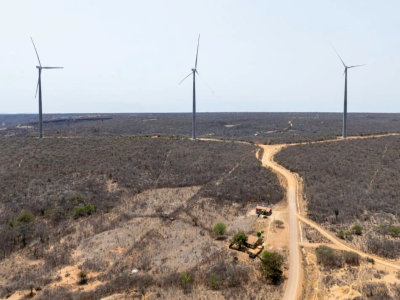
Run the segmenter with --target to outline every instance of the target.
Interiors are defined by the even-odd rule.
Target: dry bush
[[[390,295],[389,290],[385,283],[365,283],[358,286],[358,291],[362,294],[365,299],[372,300],[393,300],[393,299]]]

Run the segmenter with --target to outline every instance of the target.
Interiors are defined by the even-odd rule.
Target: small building
[[[269,207],[261,206],[257,206],[256,209],[256,214],[263,214],[264,211],[266,211],[266,215],[268,215],[268,216],[272,214],[272,209]]]
[[[246,243],[246,247],[253,249],[258,248],[256,247],[262,245],[262,241],[261,238],[257,237],[253,235],[250,235],[247,240]]]

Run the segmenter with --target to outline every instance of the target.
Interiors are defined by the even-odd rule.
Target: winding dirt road
[[[298,183],[295,175],[273,160],[275,154],[285,147],[314,143],[340,142],[345,140],[341,138],[336,139],[320,141],[289,144],[273,145],[256,145],[265,150],[261,159],[263,165],[270,168],[285,178],[287,182],[287,200],[289,204],[289,267],[289,276],[283,298],[285,300],[297,300],[301,294],[301,289],[303,281],[303,276],[301,264],[301,258],[300,247],[317,247],[320,245],[326,245],[338,250],[344,250],[356,252],[363,257],[369,257],[374,259],[376,263],[380,264],[400,270],[400,262],[380,258],[374,255],[365,253],[347,244],[322,227],[310,220],[300,214],[300,206],[298,196]],[[316,229],[324,236],[332,242],[332,244],[314,244],[299,242],[299,230],[298,225],[300,221],[305,223]],[[399,136],[400,134],[396,133],[389,133],[389,134],[366,136],[355,136],[347,137],[347,140],[375,138],[390,136]],[[224,140],[214,139],[203,139],[201,140],[222,142]],[[248,144],[248,142],[239,141],[242,143]]]
[[[297,191],[298,189],[298,183],[294,174],[277,163],[273,159],[274,155],[284,147],[293,146],[309,143],[288,144],[276,145],[257,145],[265,150],[262,159],[263,165],[269,167],[286,178],[287,182],[287,195],[289,206],[289,230],[290,234],[289,247],[289,261],[290,265],[289,272],[289,276],[283,299],[286,300],[298,299],[301,293],[302,281],[303,276],[301,266],[300,246],[305,247],[314,247],[317,245],[299,242],[298,220],[307,224],[318,230],[322,235],[329,239],[332,243],[326,245],[339,250],[344,250],[356,252],[363,257],[369,257],[374,259],[376,264],[377,263],[400,270],[400,263],[395,261],[380,258],[374,255],[368,254],[346,244],[331,233],[312,221],[300,215],[300,208]],[[356,136],[348,137],[347,140],[385,137],[386,136],[400,135],[393,132],[393,134],[378,135],[372,136]],[[344,141],[344,139],[339,139],[320,141],[310,143],[316,143],[337,142]]]
[[[289,206],[289,270],[289,274],[283,299],[286,300],[298,299],[301,291],[302,276],[300,260],[299,236],[298,225],[296,214],[297,205],[296,201],[297,189],[297,182],[293,174],[288,170],[277,164],[272,160],[274,155],[283,147],[280,145],[267,146],[265,145],[258,145],[264,149],[262,160],[263,165],[269,167],[286,178],[287,182],[287,195]]]

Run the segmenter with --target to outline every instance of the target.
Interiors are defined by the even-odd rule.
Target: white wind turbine
[[[338,56],[342,63],[345,68],[344,72],[345,78],[344,100],[344,104],[343,121],[343,130],[342,134],[343,138],[346,138],[347,136],[347,70],[351,68],[359,67],[360,66],[364,66],[364,64],[362,65],[346,66],[345,64],[332,44],[330,43],[332,47]]]
[[[187,78],[191,75],[193,75],[193,104],[192,123],[192,139],[195,140],[196,138],[196,100],[195,81],[195,77],[196,73],[201,77],[197,70],[197,68],[198,54],[199,46],[200,34],[198,38],[197,55],[196,53],[195,67],[189,75],[186,76],[179,84],[180,84]],[[210,89],[212,92],[213,93],[214,93],[213,90],[209,87],[207,83],[206,84]]]
[[[40,65],[35,67],[37,68],[39,73],[37,87],[35,95],[35,99],[37,95],[38,90],[39,92],[39,138],[42,139],[43,137],[43,132],[42,113],[42,94],[41,79],[41,75],[42,69],[60,69],[64,67],[42,67],[39,57],[39,56],[32,38],[31,38],[38,60],[39,64]]]

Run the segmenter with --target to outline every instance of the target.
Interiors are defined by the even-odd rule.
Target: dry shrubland
[[[291,143],[331,139],[341,135],[342,113],[197,113],[197,137],[214,137],[226,139],[253,141],[260,143],[269,144]],[[146,114],[95,114],[88,115],[66,114],[52,114],[44,115],[44,131],[46,136],[99,136],[136,135],[191,136],[191,123],[192,117],[190,113],[171,113],[155,114],[148,113]],[[385,132],[399,132],[400,114],[348,113],[348,135],[354,135],[375,134]],[[0,115],[0,128],[5,129],[0,131],[0,136],[17,136],[37,135],[38,129],[37,115]],[[33,128],[15,128],[19,124],[31,126]],[[83,121],[84,117],[92,117],[91,121]]]
[[[259,276],[257,260],[245,263],[234,260],[225,240],[216,240],[212,233],[212,226],[221,220],[228,225],[228,235],[249,229],[252,221],[245,217],[248,203],[259,202],[277,203],[283,199],[284,193],[275,174],[270,170],[262,167],[255,155],[257,148],[250,145],[227,142],[208,142],[174,138],[101,137],[93,138],[86,137],[70,139],[58,138],[15,138],[3,139],[0,145],[0,222],[0,298],[27,289],[30,283],[43,290],[38,293],[37,299],[96,299],[118,293],[133,296],[151,294],[156,297],[170,297],[174,295],[184,298],[186,293],[192,293],[192,298],[214,295],[215,286],[210,283],[211,277],[216,276],[221,279],[218,289],[221,297],[233,295],[239,290],[249,298],[258,296],[251,287],[265,285]],[[183,271],[191,275],[190,288],[182,287],[181,278]],[[282,287],[267,286],[271,293],[278,297]],[[88,275],[82,281],[77,278],[81,271]],[[135,275],[130,272],[136,268],[141,271]]]
[[[400,192],[398,186],[400,170],[400,158],[398,150],[400,146],[400,137],[396,136],[314,144],[308,144],[285,148],[276,155],[276,161],[292,171],[298,173],[303,179],[304,189],[307,202],[308,217],[334,232],[340,237],[365,251],[389,258],[398,258],[400,253]]]

